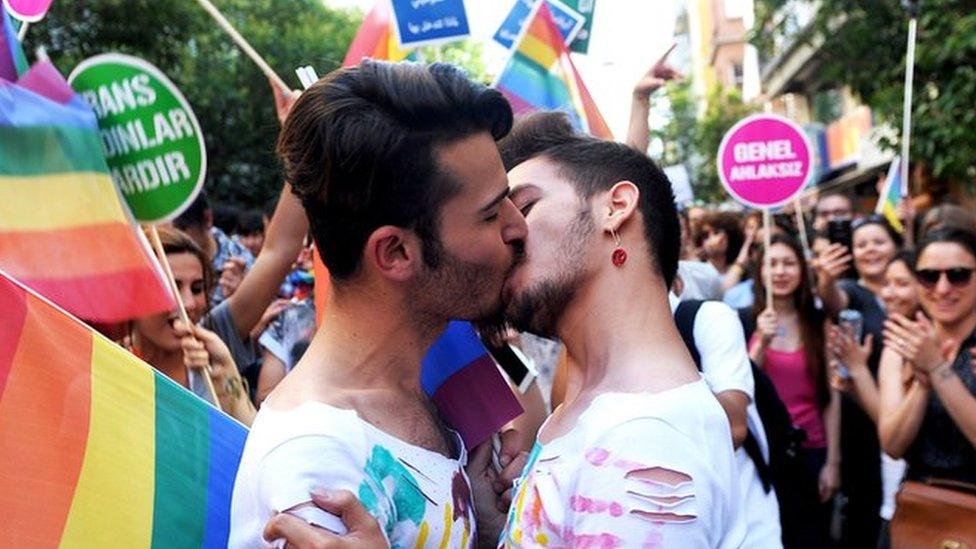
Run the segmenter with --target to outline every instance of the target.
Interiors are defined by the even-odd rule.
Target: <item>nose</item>
[[[501,205],[500,213],[505,221],[502,231],[502,237],[504,242],[509,245],[521,248],[524,244],[528,232],[527,225],[525,218],[522,214],[508,198]]]
[[[944,296],[950,293],[954,289],[949,281],[946,272],[941,272],[939,278],[934,289],[935,293],[941,296]]]
[[[196,305],[196,299],[195,299],[191,288],[188,285],[180,288],[180,298],[183,303],[184,308],[189,312],[195,311]]]

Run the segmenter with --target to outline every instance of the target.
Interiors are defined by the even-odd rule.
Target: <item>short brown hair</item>
[[[500,92],[474,82],[455,66],[439,63],[428,65],[364,60],[359,66],[337,70],[324,77],[301,95],[284,124],[277,146],[286,177],[308,214],[312,235],[332,278],[345,280],[359,270],[363,248],[370,234],[380,226],[391,225],[415,230],[424,245],[424,261],[436,267],[441,249],[436,224],[439,207],[456,193],[459,187],[437,166],[435,148],[484,131],[497,140],[507,134],[512,125],[512,110]]]

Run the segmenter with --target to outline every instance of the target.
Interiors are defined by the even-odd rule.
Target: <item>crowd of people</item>
[[[645,153],[647,100],[669,73],[655,66],[634,90],[634,118],[627,144],[579,135],[568,115],[550,112],[515,118],[505,98],[448,65],[368,62],[330,74],[300,95],[274,90],[282,131],[278,144],[286,181],[277,204],[262,210],[232,212],[201,197],[160,235],[191,325],[176,311],[132,321],[121,337],[126,346],[167,376],[251,427],[233,496],[231,545],[256,548],[281,539],[296,547],[447,546],[886,547],[901,482],[937,478],[976,483],[976,215],[958,206],[942,205],[918,214],[902,207],[903,234],[880,216],[868,215],[841,191],[820,195],[811,211],[784,211],[766,228],[758,212],[735,212],[676,204],[667,177]],[[517,394],[527,412],[494,443],[467,449],[420,388],[419,367],[426,350],[451,318],[475,321],[485,341],[518,345],[541,376]],[[325,280],[312,277],[313,247],[329,271]],[[314,292],[328,296],[325,311],[315,311]]]

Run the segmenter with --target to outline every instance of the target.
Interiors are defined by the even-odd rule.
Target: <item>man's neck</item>
[[[583,284],[562,316],[556,333],[566,346],[569,355],[581,368],[582,387],[578,398],[583,399],[601,392],[657,392],[682,385],[697,378],[694,365],[673,322],[667,290],[662,279],[643,269],[633,268],[601,273]]]
[[[312,341],[306,354],[295,369],[303,372],[302,377],[318,386],[351,391],[374,390],[420,391],[420,363],[427,350],[445,326],[428,320],[420,320],[406,313],[407,308],[398,302],[386,301],[373,297],[385,293],[375,288],[331,291],[322,324]]]
[[[976,315],[969,315],[952,324],[943,324],[935,323],[940,337],[940,341],[953,340],[957,345],[961,345],[976,329]]]

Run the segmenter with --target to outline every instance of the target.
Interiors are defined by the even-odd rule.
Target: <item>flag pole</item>
[[[770,250],[771,240],[771,212],[769,208],[762,208],[763,217],[764,238],[763,261],[763,282],[765,286],[766,294],[766,309],[773,309],[773,298],[771,278]]]
[[[264,74],[284,91],[290,93],[291,89],[285,82],[270,66],[209,0],[197,0],[201,7],[210,14],[217,23],[232,39],[236,44],[259,68]]]
[[[18,41],[23,42],[26,35],[29,27],[29,23],[25,21],[22,21],[17,33],[17,37]]]
[[[180,295],[179,289],[177,285],[155,225],[148,225],[150,239],[158,257],[159,262],[163,268],[168,283],[176,301],[181,320],[190,331],[194,325],[190,320]],[[214,406],[219,410],[222,410],[209,371],[204,370],[203,375],[208,391],[213,401]]]
[[[903,121],[901,147],[901,186],[900,193],[902,198],[907,197],[909,193],[908,176],[909,178],[911,123],[915,54],[918,8],[919,0],[903,0],[903,5],[907,10],[909,14],[908,36],[907,43],[903,115]]]

